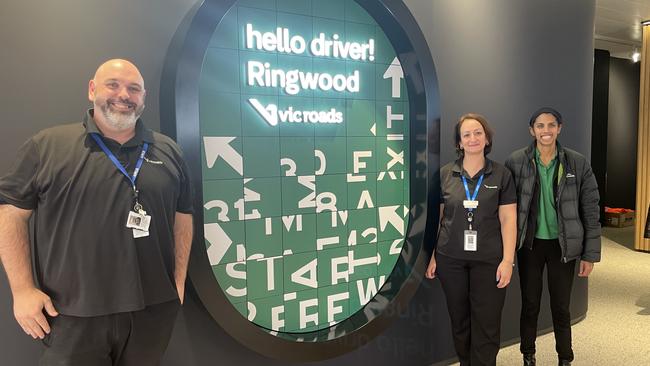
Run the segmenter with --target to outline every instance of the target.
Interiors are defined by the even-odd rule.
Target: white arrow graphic
[[[404,77],[403,71],[400,63],[397,57],[395,57],[391,64],[384,73],[383,78],[385,79],[392,78],[392,98],[399,98],[401,95],[401,81]]]
[[[255,98],[249,98],[249,102],[262,117],[269,125],[274,126],[278,125],[278,115],[277,111],[278,109],[276,105],[270,104],[265,107]]]
[[[388,206],[384,207],[379,207],[379,213],[380,229],[382,232],[386,229],[388,222],[402,235],[404,235],[404,222],[402,218],[397,211],[400,206]]]
[[[227,162],[236,172],[243,176],[243,158],[230,144],[237,137],[203,137],[205,148],[206,160],[208,168],[212,168],[219,157],[221,156],[223,160]]]
[[[205,238],[211,245],[207,250],[209,261],[211,265],[218,265],[221,261],[233,242],[224,231],[219,224],[215,223],[205,224],[204,229]]]

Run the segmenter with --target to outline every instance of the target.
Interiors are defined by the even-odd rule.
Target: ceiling
[[[609,50],[612,57],[625,58],[630,58],[635,47],[641,50],[642,38],[641,21],[650,20],[650,0],[596,0],[595,39],[595,48]]]

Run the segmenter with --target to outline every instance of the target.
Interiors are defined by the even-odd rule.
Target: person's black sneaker
[[[523,357],[523,366],[535,366],[536,364],[535,354],[534,353],[532,354],[524,354]]]
[[[560,359],[558,363],[558,366],[571,366],[571,361],[565,360]]]

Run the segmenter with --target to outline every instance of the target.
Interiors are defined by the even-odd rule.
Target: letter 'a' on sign
[[[427,133],[437,115],[437,82],[428,46],[405,6],[362,0],[294,1],[285,0],[207,0],[198,7],[168,55],[163,85],[170,84],[175,114],[172,131],[187,155],[197,193],[196,216],[198,222],[189,275],[202,303],[224,330],[256,351],[281,360],[317,360],[348,352],[370,340],[387,326],[364,327],[371,322],[395,316],[397,305],[404,305],[414,293],[422,273],[424,233],[427,209]],[[390,28],[376,19],[390,19]]]

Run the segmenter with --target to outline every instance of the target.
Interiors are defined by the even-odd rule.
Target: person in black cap
[[[517,236],[518,260],[522,302],[520,323],[521,349],[525,366],[535,365],[535,343],[542,288],[542,273],[546,266],[551,308],[559,365],[570,365],[574,358],[571,342],[570,298],[577,260],[579,260],[579,277],[588,277],[596,262],[600,261],[601,239],[601,229],[599,221],[599,194],[597,184],[590,165],[581,154],[561,146],[557,140],[563,122],[561,114],[553,108],[541,108],[533,113],[529,122],[529,132],[535,139],[530,146],[513,152],[505,164],[514,177],[518,197]]]
[[[441,185],[440,200],[441,218],[437,244],[425,274],[428,279],[439,277],[446,298],[448,311],[451,319],[454,344],[461,366],[495,365],[500,345],[500,334],[501,316],[506,294],[506,288],[510,282],[514,263],[516,227],[516,194],[511,174],[504,166],[487,158],[493,144],[492,131],[485,117],[477,114],[466,114],[460,118],[455,127],[455,144],[459,159],[444,166],[440,169]]]
[[[24,332],[36,339],[41,339],[45,348],[39,364],[43,366],[56,365],[81,366],[105,365],[124,366],[131,365],[148,366],[158,365],[169,341],[177,313],[184,297],[184,288],[192,235],[192,200],[189,173],[179,148],[171,139],[147,128],[139,117],[144,109],[145,94],[144,81],[137,67],[127,60],[113,59],[101,65],[88,85],[88,97],[94,107],[86,112],[82,122],[57,126],[38,132],[23,145],[13,166],[0,180],[0,258],[7,274],[13,297],[14,316]],[[28,229],[30,218],[34,224],[33,250],[36,277],[33,276]]]

